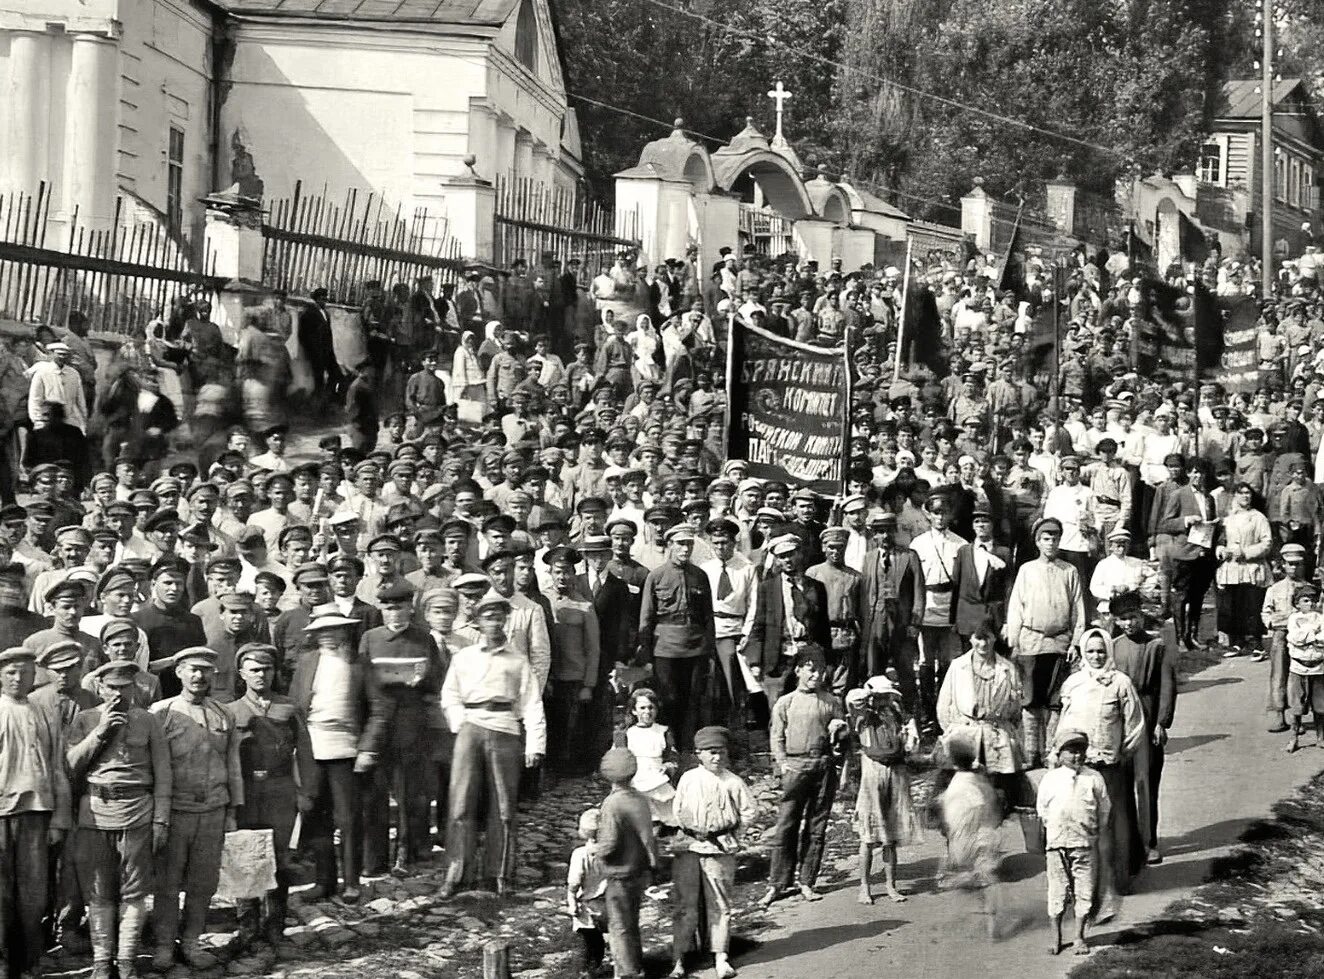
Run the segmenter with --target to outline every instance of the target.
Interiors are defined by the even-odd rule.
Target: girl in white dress
[[[659,701],[655,692],[647,688],[639,688],[630,695],[629,709],[636,722],[625,731],[625,745],[636,758],[638,769],[632,781],[632,787],[648,798],[654,823],[675,826],[672,808],[672,800],[675,794],[672,779],[677,768],[675,760],[676,752],[670,731],[666,726],[656,723]]]

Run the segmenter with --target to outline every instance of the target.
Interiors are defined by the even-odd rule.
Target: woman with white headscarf
[[[662,345],[662,339],[648,314],[641,314],[636,318],[636,328],[625,337],[625,341],[632,349],[634,356],[632,367],[635,389],[643,381],[660,382],[662,374],[660,349]]]
[[[463,419],[476,413],[473,406],[477,405],[476,412],[481,420],[482,407],[486,402],[486,374],[480,365],[475,334],[471,329],[462,332],[461,341],[453,355],[451,378],[451,389],[456,392],[457,407]]]
[[[1085,762],[1103,777],[1112,805],[1106,825],[1101,828],[1099,843],[1099,881],[1094,920],[1097,924],[1112,919],[1119,909],[1121,895],[1129,890],[1130,881],[1144,861],[1135,802],[1131,760],[1146,735],[1142,703],[1130,678],[1115,667],[1112,640],[1102,629],[1088,628],[1080,637],[1081,668],[1065,680],[1060,692],[1062,707],[1058,728],[1080,730],[1090,738]]]

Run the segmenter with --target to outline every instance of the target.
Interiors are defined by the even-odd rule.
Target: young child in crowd
[[[609,937],[616,979],[642,979],[644,965],[639,923],[640,905],[658,859],[648,800],[630,785],[638,769],[633,754],[625,748],[612,748],[603,757],[598,771],[611,785],[611,790],[600,810],[598,836],[593,851],[606,884],[604,893]]]
[[[714,952],[717,979],[731,979],[737,974],[729,961],[729,942],[735,883],[736,860],[741,838],[757,813],[755,799],[744,780],[728,768],[730,733],[726,728],[713,726],[700,729],[693,739],[699,765],[684,772],[677,785],[673,807],[681,833],[673,844],[673,968],[670,975],[676,979],[688,975],[684,960],[693,944],[701,909],[706,913],[710,949]]]
[[[947,835],[947,851],[945,866],[950,887],[977,891],[980,897],[982,913],[987,916],[988,937],[996,937],[998,904],[997,873],[1002,854],[999,845],[999,829],[1002,819],[1002,808],[992,784],[986,775],[975,771],[979,748],[973,738],[954,731],[947,739],[946,746],[949,758],[956,770],[940,801],[941,812]]]
[[[579,936],[583,946],[583,965],[580,975],[588,979],[596,975],[602,966],[605,954],[606,893],[607,882],[598,859],[594,851],[599,829],[600,809],[590,808],[580,815],[577,835],[585,842],[571,853],[567,877],[567,909],[572,921],[572,928]]]
[[[1313,585],[1302,583],[1293,592],[1293,603],[1296,610],[1288,617],[1287,632],[1289,671],[1287,686],[1288,709],[1292,724],[1292,736],[1287,751],[1297,750],[1303,725],[1302,719],[1307,710],[1313,714],[1316,746],[1324,748],[1324,615],[1320,611],[1317,591]]]
[[[1270,688],[1268,700],[1269,733],[1282,733],[1289,729],[1284,717],[1287,706],[1286,691],[1288,672],[1287,623],[1294,610],[1294,593],[1303,581],[1306,549],[1301,544],[1284,544],[1280,551],[1284,575],[1266,589],[1261,615],[1268,634],[1267,647],[1270,664]]]
[[[656,722],[660,703],[655,692],[647,688],[638,688],[631,693],[628,700],[629,714],[635,721],[625,732],[625,746],[635,757],[638,769],[632,781],[632,787],[647,798],[654,823],[674,828],[672,805],[675,791],[671,780],[677,768],[675,747],[669,728]]]
[[[873,847],[881,847],[887,896],[894,902],[904,902],[907,898],[896,886],[897,848],[918,840],[920,833],[910,794],[910,775],[906,763],[906,755],[915,749],[919,739],[914,724],[907,724],[902,716],[900,692],[887,677],[875,676],[866,681],[865,687],[847,692],[846,701],[850,724],[860,748],[860,774],[854,821],[860,840],[860,881],[859,904],[873,904],[870,882]]]
[[[1078,730],[1064,729],[1057,732],[1055,743],[1058,765],[1048,770],[1040,784],[1037,796],[1037,810],[1046,830],[1047,907],[1055,933],[1049,952],[1056,956],[1062,949],[1062,922],[1068,896],[1072,895],[1075,917],[1074,952],[1079,955],[1088,953],[1085,932],[1093,903],[1097,872],[1095,861],[1100,828],[1106,825],[1111,805],[1103,777],[1083,764],[1089,740],[1086,734]]]

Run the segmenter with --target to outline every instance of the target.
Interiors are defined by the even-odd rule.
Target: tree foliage
[[[795,94],[788,106],[787,130],[803,161],[849,173],[864,186],[895,188],[906,194],[896,202],[913,214],[952,220],[952,212],[923,206],[921,199],[956,201],[981,176],[992,193],[1035,195],[1043,181],[1064,173],[1086,189],[1109,195],[1119,176],[1191,165],[1223,82],[1241,67],[1255,43],[1248,8],[1235,0],[743,0],[735,5],[708,0],[660,0],[717,22],[712,24],[666,9],[653,0],[552,0],[560,25],[570,91],[655,120],[684,116],[687,128],[725,141],[752,115],[765,134],[772,132],[772,107],[765,93],[778,78]],[[606,191],[612,173],[636,163],[642,144],[663,134],[666,127],[571,99],[579,114],[588,169],[595,185]],[[1324,32],[1313,14],[1296,22],[1302,57]],[[1324,9],[1324,0],[1287,0],[1306,7]],[[1324,75],[1324,58],[1315,44],[1315,70]]]

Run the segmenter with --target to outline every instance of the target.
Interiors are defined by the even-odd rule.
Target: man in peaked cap
[[[139,944],[147,916],[147,897],[151,894],[155,855],[166,849],[171,814],[172,776],[169,746],[158,722],[135,703],[134,689],[139,667],[132,660],[107,662],[88,675],[101,705],[83,710],[75,718],[67,734],[68,760],[72,776],[85,786],[84,802],[78,809],[74,854],[87,905],[92,942],[94,979],[109,977],[112,960],[117,963],[120,979],[135,979]]]
[[[835,526],[826,528],[819,534],[824,560],[808,568],[805,573],[806,577],[821,582],[826,592],[831,644],[824,652],[828,660],[829,672],[826,680],[832,693],[840,697],[858,681],[860,674],[858,659],[859,645],[859,624],[861,613],[861,589],[859,573],[845,565],[845,555],[850,533],[846,527]]]
[[[716,656],[712,589],[705,574],[691,562],[696,536],[688,524],[679,524],[666,531],[667,560],[650,571],[643,584],[639,634],[639,658],[652,662],[664,720],[674,732],[678,749],[687,751],[707,696],[708,671]]]
[[[181,648],[171,658],[182,692],[151,706],[169,750],[171,769],[171,808],[168,839],[157,863],[153,905],[154,967],[164,972],[175,964],[177,936],[180,956],[193,969],[213,968],[218,961],[199,944],[210,902],[217,888],[225,832],[237,828],[236,812],[244,803],[238,734],[232,714],[210,695],[217,668],[217,653],[203,645]],[[181,890],[184,894],[182,926],[179,899]]]
[[[149,571],[150,591],[148,601],[132,612],[132,617],[147,636],[150,667],[154,672],[161,669],[162,693],[173,697],[180,689],[176,674],[168,668],[175,653],[182,649],[205,644],[206,636],[202,620],[187,608],[186,581],[191,568],[180,558],[162,558]]]
[[[546,749],[546,725],[539,684],[525,655],[509,644],[506,628],[511,609],[509,599],[493,590],[480,600],[474,610],[480,637],[478,642],[458,651],[451,662],[441,693],[441,704],[451,731],[457,736],[452,759],[447,855],[450,863],[440,897],[450,897],[461,884],[479,877],[491,881],[498,894],[505,894],[517,850],[515,813],[521,769],[539,766]],[[487,792],[486,863],[481,870],[477,865],[478,825],[485,785],[492,787]]]
[[[369,875],[389,864],[389,795],[394,794],[397,800],[396,851],[392,873],[402,877],[431,850],[427,808],[430,797],[426,765],[420,764],[429,754],[427,713],[429,701],[435,703],[443,677],[439,651],[426,626],[415,621],[415,589],[403,578],[380,589],[377,594],[383,624],[364,633],[358,648],[374,666],[381,694],[389,705],[389,718],[383,750],[371,785],[366,789],[364,863]]]
[[[246,688],[244,695],[230,705],[239,740],[240,765],[244,781],[244,803],[235,816],[240,829],[272,829],[276,864],[276,888],[267,894],[265,916],[259,899],[239,903],[239,928],[241,940],[262,933],[273,946],[283,938],[290,877],[290,841],[297,813],[311,811],[313,800],[307,789],[298,788],[315,784],[316,774],[307,726],[292,699],[274,691],[279,657],[276,647],[261,643],[247,643],[237,650],[238,673]]]
[[[547,701],[550,744],[554,747],[549,760],[556,771],[585,775],[592,767],[596,754],[591,750],[592,738],[584,727],[600,676],[602,650],[599,621],[592,602],[584,598],[574,582],[576,567],[583,561],[580,553],[572,547],[560,546],[549,550],[542,559],[547,566],[552,587],[545,596],[550,607],[554,634],[553,655]]]

